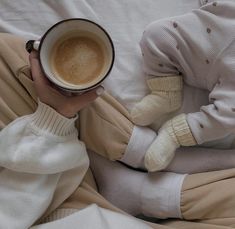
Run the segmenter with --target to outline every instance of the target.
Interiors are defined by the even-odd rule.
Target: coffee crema
[[[101,45],[94,39],[90,37],[86,36],[72,36],[68,37],[64,37],[57,41],[52,50],[51,58],[53,70],[57,73],[58,77],[71,84],[80,85],[89,83],[97,79],[101,74],[105,64],[105,57],[104,52]]]

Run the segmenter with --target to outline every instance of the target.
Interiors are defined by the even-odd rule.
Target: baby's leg
[[[160,127],[161,125],[181,107],[182,101],[182,76],[177,68],[178,66],[174,60],[173,54],[170,52],[174,43],[174,39],[168,30],[175,29],[170,27],[169,20],[163,21],[155,22],[148,26],[144,32],[140,45],[142,51],[144,66],[144,70],[147,75],[147,84],[151,93],[146,96],[138,103],[134,106],[131,112],[131,117],[134,123],[138,125],[148,125],[154,122],[156,126]]]
[[[183,49],[189,46],[184,44],[188,42],[188,41],[181,30],[177,28],[178,24],[175,22],[179,19],[176,17],[173,19],[166,19],[150,24],[145,31],[141,42],[141,46],[144,57],[144,69],[147,74],[151,76],[159,76],[149,81],[150,88],[155,87],[152,93],[148,95],[138,104],[134,108],[132,112],[132,116],[138,117],[142,120],[146,118],[150,120],[150,116],[157,118],[157,120],[161,121],[163,116],[173,118],[168,115],[170,113],[175,116],[175,111],[181,106],[182,98],[182,78],[179,71],[190,74],[190,70],[183,71],[185,67],[184,62],[187,62],[187,55]],[[170,122],[166,123],[159,133],[158,137],[149,148],[145,158],[145,164],[149,171],[162,170],[168,165],[174,156],[175,151],[180,145],[189,146],[197,144],[192,135],[184,114],[175,118]],[[181,24],[186,24],[188,18],[193,17],[189,14],[184,16],[180,16]],[[166,104],[170,104],[166,110]],[[147,115],[142,115],[144,111]],[[179,43],[181,50],[179,51]],[[152,109],[153,112],[148,112]]]
[[[151,93],[146,96],[139,102],[135,105],[131,111],[131,118],[134,123],[141,126],[146,126],[154,123],[155,128],[159,128],[169,117],[173,117],[182,105],[182,76],[170,76],[168,77],[160,77],[148,80],[147,82]],[[162,82],[171,84],[166,87],[162,87]]]

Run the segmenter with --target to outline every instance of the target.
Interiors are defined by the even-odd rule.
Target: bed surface
[[[139,41],[146,26],[151,22],[162,18],[174,16],[182,14],[199,7],[200,5],[198,0],[114,0],[30,0],[20,0],[16,1],[10,0],[1,0],[0,5],[0,31],[16,34],[24,37],[28,39],[40,37],[50,26],[60,20],[72,17],[81,17],[96,21],[106,29],[113,39],[116,53],[116,58],[113,70],[107,79],[104,84],[106,89],[110,91],[123,104],[130,109],[136,101],[137,101],[147,93],[144,74],[141,67],[141,55],[139,45]]]

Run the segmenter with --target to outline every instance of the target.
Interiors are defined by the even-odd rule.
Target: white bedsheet
[[[111,90],[113,95],[128,108],[130,109],[134,103],[146,94],[147,90],[144,75],[141,66],[141,58],[139,46],[139,41],[146,25],[155,20],[163,18],[182,14],[199,7],[199,0],[16,0],[0,0],[0,32],[8,32],[30,38],[36,38],[43,34],[50,26],[60,20],[72,17],[81,17],[90,19],[95,21],[102,25],[110,34],[114,42],[116,53],[116,58],[113,70],[107,79],[104,84],[107,90]]]

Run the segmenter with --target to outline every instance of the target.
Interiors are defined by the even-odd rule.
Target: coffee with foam
[[[108,58],[107,53],[105,47],[99,39],[95,34],[89,33],[82,33],[76,34],[76,32],[71,32],[64,36],[57,41],[52,49],[51,56],[51,65],[54,72],[56,76],[59,80],[64,81],[70,84],[77,85],[85,85],[89,83],[98,79],[104,72],[108,63]]]

